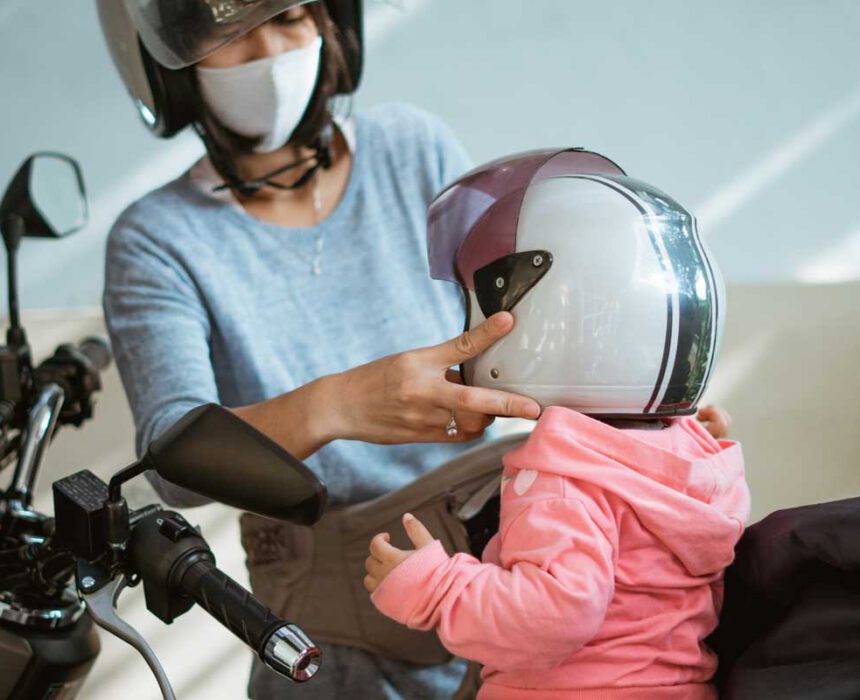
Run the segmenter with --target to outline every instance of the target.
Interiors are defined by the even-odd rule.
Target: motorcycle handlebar
[[[214,618],[255,651],[268,666],[295,681],[303,682],[315,675],[320,665],[320,651],[297,626],[286,623],[275,616],[273,612],[243,587],[218,568],[210,558],[204,557],[190,563],[181,575],[178,585],[183,592],[192,598]]]
[[[299,628],[280,619],[265,605],[239,584],[217,568],[211,550],[202,535],[180,515],[174,512],[157,509],[136,520],[132,528],[129,551],[131,569],[143,580],[148,609],[168,624],[188,609],[194,601],[243,642],[253,649],[268,666],[280,674],[298,682],[306,681],[316,674],[320,666],[320,650]]]
[[[96,337],[88,337],[81,341],[76,348],[94,365],[97,370],[102,371],[106,369],[110,364],[112,360],[112,354],[110,346],[104,339]]]

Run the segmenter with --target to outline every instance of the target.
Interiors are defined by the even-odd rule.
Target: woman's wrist
[[[345,427],[342,413],[343,399],[341,387],[342,379],[340,374],[322,376],[300,389],[305,395],[300,398],[300,409],[303,419],[303,428],[311,443],[317,446],[313,451],[335,440],[348,437]]]
[[[279,444],[299,459],[305,459],[333,440],[344,437],[339,418],[338,381],[333,377],[322,377],[292,391],[258,403],[233,409],[235,413]]]

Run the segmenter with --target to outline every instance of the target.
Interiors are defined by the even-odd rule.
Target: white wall
[[[860,424],[860,304],[860,282],[828,285],[738,285],[729,288],[726,341],[706,399],[726,406],[734,418],[733,436],[742,442],[753,500],[753,521],[779,508],[860,496],[860,440],[857,429]]]
[[[701,0],[619,0],[610,3],[575,0],[395,0],[406,9],[396,10],[378,0],[365,0],[370,9],[367,71],[357,106],[404,99],[444,116],[478,161],[538,145],[584,145],[611,155],[630,172],[663,188],[697,213],[730,282],[830,281],[860,278],[860,205],[855,192],[860,173],[860,75],[856,35],[860,22],[860,4],[853,0],[724,0],[718,4]],[[5,0],[0,10],[0,182],[4,182],[28,153],[48,147],[67,151],[81,160],[93,199],[93,222],[87,231],[62,243],[30,241],[24,251],[23,302],[32,307],[87,306],[97,304],[102,282],[101,259],[105,232],[118,211],[136,196],[179,173],[201,150],[189,134],[161,143],[146,134],[114,73],[100,36],[93,1]],[[45,285],[47,279],[63,280],[61,285]]]
[[[839,251],[839,278],[860,275],[860,242],[847,246],[849,238],[860,241],[860,213],[856,185],[860,177],[860,68],[857,37],[860,4],[852,0],[721,0],[678,0],[591,2],[584,0],[424,0],[407,1],[407,19],[371,53],[362,101],[375,102],[397,96],[443,115],[479,161],[517,150],[557,144],[589,146],[616,159],[630,173],[664,188],[698,215],[730,282],[794,281],[803,273],[822,282],[833,278],[836,268],[815,262]]]

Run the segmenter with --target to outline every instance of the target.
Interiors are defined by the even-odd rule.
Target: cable
[[[314,151],[312,155],[284,165],[254,180],[243,180],[237,174],[234,163],[229,159],[225,152],[209,135],[200,123],[194,123],[194,129],[203,142],[212,163],[218,173],[224,178],[224,182],[213,190],[215,192],[227,189],[234,190],[243,196],[250,197],[265,187],[286,191],[296,190],[306,185],[320,168],[327,169],[332,165],[331,145],[333,140],[333,128],[329,123],[312,145]],[[271,178],[310,163],[306,171],[293,183],[286,185],[272,181]]]

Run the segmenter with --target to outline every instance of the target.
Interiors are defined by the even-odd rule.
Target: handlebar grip
[[[274,670],[298,682],[303,682],[315,675],[320,665],[320,651],[297,626],[288,624],[276,617],[272,611],[243,587],[215,566],[214,562],[207,556],[195,560],[184,569],[177,586],[230,631],[257,652],[261,659]]]
[[[111,349],[107,341],[101,338],[95,337],[87,337],[78,344],[78,350],[100,371],[105,370],[110,364],[112,360],[112,354]]]

